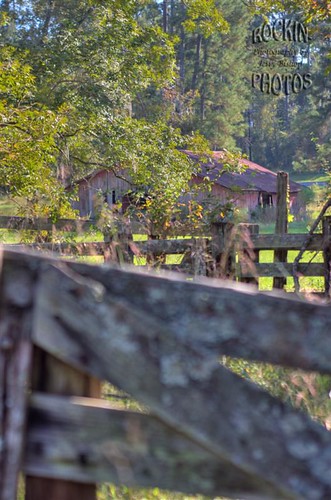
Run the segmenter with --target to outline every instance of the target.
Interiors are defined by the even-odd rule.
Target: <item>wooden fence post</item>
[[[104,242],[105,246],[104,251],[104,263],[108,263],[114,261],[113,241],[113,239],[111,235],[107,232],[104,232],[103,234],[104,238]]]
[[[201,239],[195,238],[192,250],[192,268],[194,276],[207,276],[207,270],[209,266],[208,239],[204,238],[199,238]]]
[[[66,364],[42,350],[35,347],[33,363],[32,384],[32,389],[53,394],[64,395],[68,396],[72,395],[81,396],[100,397],[100,382],[93,378]],[[96,500],[96,484],[83,484],[70,481],[49,479],[45,478],[26,476],[25,493],[25,500],[72,500],[76,499],[81,500]],[[84,460],[88,460],[88,457],[84,457],[82,453],[82,467],[84,464]]]
[[[211,256],[211,252],[208,238],[193,238],[191,248],[185,253],[180,265],[185,273],[195,276],[205,276],[210,275],[210,267],[213,260]]]
[[[164,264],[166,264],[166,253],[161,253],[163,254],[156,255],[152,252],[149,252],[146,256],[146,262],[147,266],[153,268],[158,267]],[[148,240],[159,240],[160,236],[158,235],[148,233]]]
[[[254,272],[254,264],[259,262],[259,251],[254,249],[251,243],[251,236],[259,235],[259,224],[248,224],[244,223],[239,225],[244,232],[242,235],[242,241],[241,245],[245,245],[245,248],[239,254],[239,256],[242,255],[242,262],[239,261],[239,264],[245,269],[250,270]],[[240,282],[254,284],[258,286],[259,282],[258,276],[256,271],[256,276],[251,278],[240,278],[239,280]]]
[[[214,263],[214,270],[213,275],[216,277],[222,277],[224,278],[235,277],[235,255],[233,251],[233,244],[231,234],[233,227],[233,223],[219,222],[214,222],[211,226],[212,241],[211,242],[211,251]]]
[[[125,230],[125,232],[121,233],[118,234],[118,239],[117,254],[118,262],[121,264],[133,264],[134,255],[132,250],[131,248],[131,244],[133,241],[133,237],[132,233]]]
[[[16,499],[18,478],[21,465],[27,409],[27,393],[32,357],[32,340],[33,277],[17,265],[12,266],[1,261],[0,268],[3,264],[0,289],[0,314],[1,318],[0,331],[0,500],[12,500]]]
[[[331,274],[330,276],[331,270],[331,216],[324,216],[322,221],[323,237],[323,252],[324,260],[325,274],[324,278],[325,282],[325,296],[330,298],[330,284]]]
[[[275,233],[281,235],[288,233],[288,201],[289,179],[289,175],[285,172],[277,172],[277,203],[276,218]],[[274,251],[274,263],[283,263],[287,262],[287,251],[282,249]],[[273,282],[273,288],[278,288],[282,289],[286,284],[286,277],[274,277]]]

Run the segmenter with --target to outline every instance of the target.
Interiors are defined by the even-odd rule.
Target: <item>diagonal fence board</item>
[[[167,330],[167,324],[137,309],[132,303],[110,297],[99,283],[86,280],[61,264],[59,268],[45,267],[40,278],[38,298],[39,304],[35,327],[35,342],[64,360],[89,370],[121,388],[148,406],[153,414],[194,442],[200,445],[220,459],[237,466],[242,472],[269,482],[274,489],[275,498],[306,498],[311,500],[331,497],[331,435],[322,427],[303,414],[286,406],[257,387],[231,373],[219,365],[215,353],[210,349],[204,349],[200,340],[195,344],[194,337],[184,337],[179,327],[177,333]],[[50,322],[59,325],[61,333],[55,346],[53,333],[48,336],[45,326]],[[75,350],[85,354],[85,359],[70,357]],[[61,351],[61,337],[66,339]],[[70,344],[81,346],[67,349]],[[122,272],[123,280],[127,274]],[[140,276],[142,284],[145,277]],[[156,294],[157,287],[151,292]]]
[[[275,294],[267,295],[246,287],[238,286],[213,280],[200,280],[192,283],[178,276],[154,276],[127,270],[97,266],[68,263],[70,268],[87,277],[97,281],[105,286],[108,293],[117,298],[127,300],[133,305],[147,314],[167,322],[167,329],[175,332],[180,329],[182,337],[190,338],[222,354],[249,359],[327,373],[331,373],[331,344],[329,340],[329,333],[331,326],[331,311],[327,305],[306,302],[288,298],[285,294]],[[24,254],[9,252],[14,260],[26,259],[26,266],[35,266],[37,262],[58,262],[54,259],[23,257]]]
[[[283,293],[264,294],[258,292],[255,288],[208,279],[200,279],[193,282],[181,277],[168,275],[158,276],[139,273],[129,269],[125,273],[119,269],[104,267],[93,268],[76,264],[69,264],[71,269],[104,285],[108,293],[115,298],[126,300],[146,314],[167,323],[167,329],[175,334],[180,331],[181,338],[190,339],[200,342],[202,346],[226,355],[271,363],[325,373],[331,373],[331,344],[330,340],[331,320],[331,308],[321,303],[311,303],[288,297]]]
[[[217,459],[212,455],[151,415],[147,415],[125,410],[112,409],[111,405],[101,401],[84,398],[67,398],[36,393],[31,396],[29,408],[29,432],[27,438],[24,472],[35,476],[65,479],[86,483],[95,482],[110,482],[129,486],[156,487],[190,493],[199,493],[210,496],[223,495],[233,498],[251,495],[255,498],[272,498],[275,493],[268,483],[246,474],[231,464]]]

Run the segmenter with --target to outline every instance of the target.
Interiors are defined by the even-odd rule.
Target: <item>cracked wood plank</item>
[[[128,298],[130,302],[110,295],[98,281],[87,280],[64,265],[58,263],[58,268],[45,266],[40,278],[38,298],[39,304],[35,327],[35,342],[66,361],[87,369],[117,386],[145,404],[161,420],[220,459],[238,467],[244,473],[268,482],[273,490],[272,498],[293,498],[314,500],[331,497],[331,435],[322,427],[305,415],[290,408],[252,384],[240,378],[219,365],[215,352],[190,336],[185,337],[180,327],[176,332],[168,330],[167,323],[140,310],[131,302],[132,291]],[[155,286],[151,291],[158,300],[162,295]],[[167,294],[173,280],[163,280],[168,283]],[[125,280],[126,272],[118,276]],[[208,338],[208,328],[203,332]]]

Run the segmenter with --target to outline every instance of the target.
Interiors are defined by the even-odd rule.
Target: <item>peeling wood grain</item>
[[[145,314],[166,323],[168,331],[175,335],[178,330],[183,338],[195,340],[203,346],[222,354],[273,363],[326,373],[331,373],[331,344],[329,340],[329,332],[331,328],[331,309],[326,305],[297,300],[279,292],[267,295],[259,292],[255,289],[217,280],[199,278],[193,282],[179,275],[167,274],[154,275],[141,273],[131,267],[124,270],[116,268],[96,266],[67,262],[67,267],[103,285],[110,297],[126,300]],[[58,263],[55,259],[27,256],[21,253],[7,252],[7,258],[25,261],[24,265],[33,267],[49,263]]]

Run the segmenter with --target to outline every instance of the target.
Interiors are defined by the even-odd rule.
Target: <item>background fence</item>
[[[244,282],[257,283],[260,278],[266,277],[273,278],[273,288],[284,288],[287,277],[293,276],[293,263],[288,262],[288,251],[299,252],[307,241],[306,252],[313,252],[315,257],[319,253],[318,261],[309,262],[311,256],[297,266],[297,271],[301,277],[321,277],[324,282],[324,289],[328,294],[330,278],[329,259],[331,216],[323,217],[321,232],[312,235],[279,233],[271,234],[260,234],[259,224],[247,224],[215,223],[198,235],[183,235],[166,239],[156,235],[147,234],[145,227],[136,223],[126,224],[114,229],[115,235],[111,237],[108,233],[104,234],[104,241],[94,242],[88,241],[74,242],[74,235],[79,235],[80,239],[84,239],[83,235],[95,228],[93,220],[60,220],[55,224],[46,219],[29,220],[22,218],[1,216],[0,221],[0,228],[21,231],[44,231],[43,240],[34,243],[6,245],[6,248],[31,249],[47,252],[53,252],[66,257],[98,256],[106,262],[131,263],[146,269],[161,269],[184,272],[189,274],[216,277],[225,277]],[[260,262],[260,251],[273,251],[273,262]],[[137,236],[146,237],[145,241],[137,240]],[[62,242],[58,235],[62,233]]]

